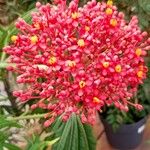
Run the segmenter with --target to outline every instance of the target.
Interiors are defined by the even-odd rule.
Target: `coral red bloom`
[[[123,14],[117,11],[116,7],[112,5],[112,1],[108,1],[108,3],[101,3],[94,0],[90,2],[82,7],[78,7],[78,0],[73,0],[67,7],[65,1],[57,1],[58,6],[51,6],[50,4],[44,5],[37,3],[37,12],[32,13],[32,23],[28,24],[24,20],[19,19],[15,26],[21,31],[17,35],[11,36],[12,44],[4,48],[7,53],[10,54],[10,61],[16,64],[15,69],[10,69],[18,73],[17,79],[18,83],[28,83],[27,90],[13,92],[15,96],[19,97],[21,101],[25,101],[33,99],[37,100],[36,104],[32,105],[32,109],[39,107],[49,111],[53,114],[53,118],[48,120],[44,125],[48,126],[52,123],[55,117],[62,115],[62,120],[66,121],[73,112],[80,115],[83,122],[88,122],[93,123],[96,110],[100,110],[105,104],[115,104],[115,106],[121,109],[127,110],[128,100],[136,91],[138,84],[142,82],[146,75],[146,69],[142,56],[148,48],[148,43],[150,40],[146,40],[146,34],[141,32],[138,26],[138,22],[137,17],[133,17],[129,23],[126,22]]]

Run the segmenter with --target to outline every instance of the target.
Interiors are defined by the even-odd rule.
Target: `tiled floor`
[[[135,149],[133,150],[150,150],[150,117],[147,122],[146,127],[144,133],[144,135],[142,143]],[[100,138],[101,139],[97,140],[97,149],[95,150],[117,150],[113,148],[112,148],[109,144],[106,137],[105,132],[104,132]],[[94,128],[94,133],[96,136],[97,138],[103,130],[104,129],[102,124],[99,120],[99,118],[97,122],[97,123]],[[149,140],[149,144],[148,142]]]

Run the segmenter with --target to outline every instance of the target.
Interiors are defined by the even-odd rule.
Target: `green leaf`
[[[0,147],[2,147],[5,142],[8,138],[8,137],[7,133],[0,131]]]
[[[53,125],[53,131],[55,132],[61,127],[62,123],[60,116],[59,119],[58,117],[56,121]]]
[[[43,150],[47,147],[45,146],[50,146],[57,142],[59,139],[60,138],[53,139],[55,140],[47,141],[41,141],[40,139],[40,135],[33,135],[32,139],[28,140],[30,139],[27,139],[27,145],[26,150]]]
[[[60,138],[57,138],[51,141],[45,141],[46,145],[52,145],[56,143]]]
[[[57,149],[57,150],[61,150],[59,149],[64,150],[68,150],[68,147],[65,148],[65,146],[68,142],[68,141],[71,136],[70,134],[72,122],[72,118],[68,120],[64,129],[61,138],[60,136],[60,141],[62,142],[58,142]]]
[[[21,128],[22,126],[17,123],[18,122],[7,120],[6,118],[2,116],[0,116],[0,130],[1,128],[10,127],[14,127]]]
[[[96,140],[94,136],[93,137],[92,127],[91,126],[87,124],[83,124],[86,135],[88,143],[89,149],[90,150],[95,150],[96,148]]]
[[[52,149],[55,150],[90,150],[95,150],[96,146],[96,142],[94,137],[93,136],[92,132],[92,128],[88,125],[81,123],[81,121],[79,117],[76,115],[74,113],[66,123],[63,123],[60,119],[56,120],[56,124],[55,122],[54,125],[52,129],[53,131],[53,128],[56,129],[55,124],[58,128],[56,132],[56,130],[54,131],[55,135],[55,138],[60,136],[60,140],[52,146]]]
[[[2,145],[5,145],[3,146],[9,150],[20,150],[22,149],[17,146],[13,144],[9,143],[5,143]]]
[[[33,134],[33,138],[30,140],[28,140],[28,144],[27,145],[26,150],[38,150],[39,149],[41,144],[39,136],[34,136]]]
[[[72,135],[73,133],[72,140],[72,148],[73,146],[75,150],[80,150],[79,146],[78,148],[79,142],[78,135],[79,137],[78,128],[77,118],[74,114],[73,116],[73,120],[72,123],[73,127],[73,131]]]
[[[77,118],[79,129],[78,134],[79,132],[79,149],[81,149],[90,150],[88,145],[88,141],[86,136],[86,132],[85,131],[82,123],[81,122],[80,118],[79,117]]]

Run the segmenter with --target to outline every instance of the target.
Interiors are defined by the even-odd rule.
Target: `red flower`
[[[128,109],[127,105],[130,104],[127,99],[131,98],[138,85],[146,76],[147,69],[141,56],[145,54],[150,40],[145,38],[146,34],[139,29],[137,17],[133,17],[129,23],[126,22],[123,14],[117,11],[116,7],[112,5],[112,1],[108,1],[108,4],[97,2],[94,0],[90,2],[83,7],[78,8],[78,0],[73,0],[67,8],[65,1],[57,1],[58,6],[51,6],[50,4],[44,5],[37,3],[38,12],[32,13],[32,24],[28,24],[24,20],[19,19],[15,26],[20,30],[18,35],[11,36],[12,44],[3,49],[10,55],[10,61],[16,64],[15,69],[10,69],[18,73],[17,83],[27,83],[28,87],[27,90],[14,92],[15,96],[19,97],[21,101],[26,101],[34,98],[38,100],[37,103],[32,106],[32,109],[39,107],[50,111],[52,118],[47,120],[44,126],[49,126],[58,115],[62,115],[63,121],[67,120],[72,113],[75,113],[81,115],[82,121],[93,123],[95,115],[95,111],[101,109],[105,104],[109,105],[114,103],[116,107],[127,111]]]

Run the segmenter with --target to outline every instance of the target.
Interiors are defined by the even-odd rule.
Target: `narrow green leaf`
[[[91,126],[87,124],[82,125],[84,126],[85,131],[88,142],[89,150],[96,150],[96,140],[94,136],[93,135],[93,131]]]
[[[53,125],[52,128],[54,132],[58,130],[61,126],[63,122],[62,121],[60,118],[61,117],[57,118],[57,119]]]
[[[80,118],[78,116],[77,119],[78,123],[79,131],[78,129],[79,137],[79,147],[78,145],[79,149],[90,150],[88,146],[88,142],[84,128],[82,123],[81,122]]]
[[[75,150],[81,150],[78,148],[79,142],[79,136],[78,138],[79,134],[78,136],[78,130],[77,117],[76,115],[73,115],[72,121],[73,127],[73,132],[72,137],[73,135],[72,140],[72,148]]]
[[[73,138],[74,130],[73,132],[74,128],[73,130],[74,126],[73,118],[76,117],[73,115],[75,115],[74,113],[70,119],[71,124],[70,122],[71,126],[70,124],[70,132],[68,137],[67,138],[67,143],[66,141],[65,146],[67,149],[68,150],[75,149],[72,147],[72,143],[74,139]]]
[[[9,150],[20,150],[22,149],[17,146],[13,144],[9,143],[4,143],[4,147],[8,149]]]
[[[45,141],[46,145],[52,145],[56,143],[60,138],[57,138],[51,141]]]
[[[59,141],[56,149],[58,150],[62,149],[60,150],[67,150],[67,147],[65,147],[66,142],[68,142],[67,139],[68,138],[70,133],[72,123],[71,125],[71,121],[73,120],[69,119],[67,122],[61,137],[60,136],[60,141]]]

